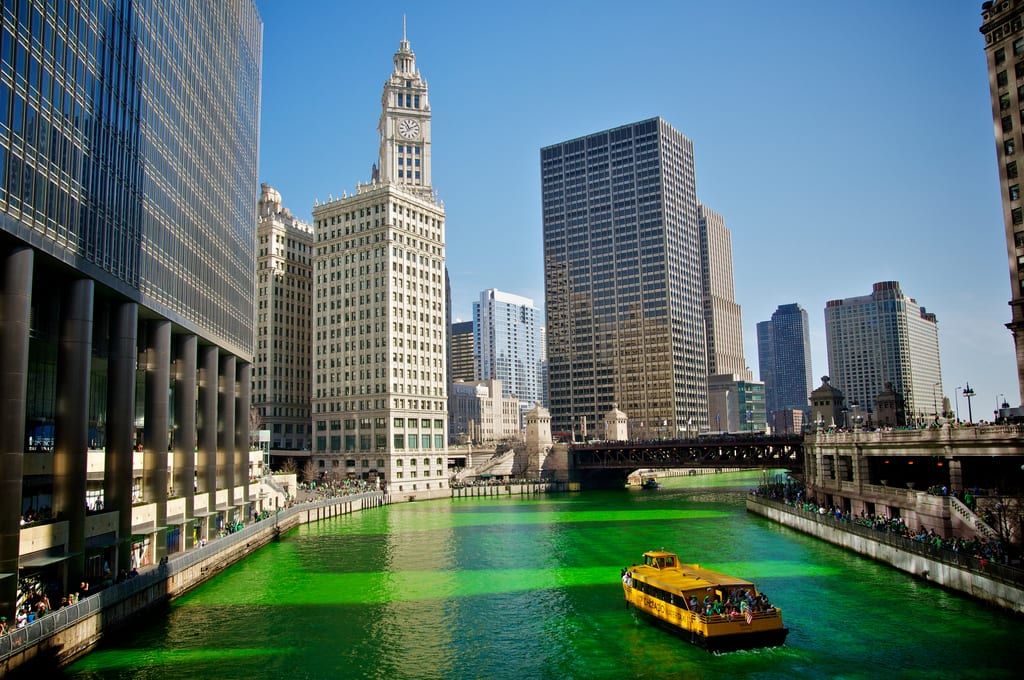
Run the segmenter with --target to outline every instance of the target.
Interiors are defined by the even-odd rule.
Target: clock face
[[[419,122],[413,119],[404,119],[399,122],[398,129],[400,135],[406,139],[413,139],[419,136],[420,130]]]

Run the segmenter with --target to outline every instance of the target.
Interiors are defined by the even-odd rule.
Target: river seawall
[[[390,503],[390,496],[376,492],[334,498],[294,506],[201,547],[171,556],[166,563],[83,599],[77,604],[57,610],[29,625],[0,638],[0,678],[17,671],[27,671],[35,675],[38,671],[63,666],[93,649],[105,634],[124,625],[137,615],[189,591],[292,528],[305,524]]]
[[[947,588],[961,592],[983,601],[1024,615],[1024,584],[1014,582],[995,573],[987,574],[955,564],[937,557],[906,550],[882,539],[884,534],[877,538],[870,536],[870,529],[862,533],[831,525],[819,517],[799,512],[784,504],[757,497],[748,497],[746,503],[747,510],[786,526],[894,567]],[[989,570],[997,571],[999,565],[989,565]]]

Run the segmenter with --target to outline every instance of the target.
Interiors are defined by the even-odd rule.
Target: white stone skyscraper
[[[313,244],[313,227],[298,219],[283,205],[280,192],[263,183],[258,204],[255,353],[252,383],[252,404],[259,414],[261,428],[271,431],[270,447],[274,450],[308,450],[310,446],[310,369]]]
[[[862,414],[875,409],[875,399],[890,382],[896,393],[903,396],[907,417],[930,418],[941,412],[943,392],[936,317],[903,293],[897,281],[887,281],[874,284],[870,295],[828,301],[825,310],[825,322],[831,383],[844,393],[849,408],[856,404]]]
[[[753,380],[744,358],[741,309],[735,300],[731,235],[721,215],[700,203],[698,207],[702,269],[703,302],[706,332],[708,375],[734,374],[747,381]]]
[[[502,395],[519,399],[522,414],[533,407],[542,397],[540,386],[542,371],[538,312],[532,299],[494,289],[480,292],[479,300],[473,303],[474,347],[474,362],[479,380],[496,379],[502,381]]]
[[[316,235],[313,390],[314,458],[323,471],[347,477],[384,478],[391,494],[422,497],[447,487],[447,426],[445,262],[445,211],[432,190],[430,167],[430,111],[427,84],[418,71],[410,45],[404,34],[394,58],[394,70],[384,85],[380,121],[380,153],[370,183],[358,185],[356,194],[315,206],[313,213]]]

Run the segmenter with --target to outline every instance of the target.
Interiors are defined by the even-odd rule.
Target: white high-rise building
[[[892,383],[895,392],[903,397],[907,418],[929,418],[941,412],[943,392],[936,317],[903,293],[897,281],[874,283],[871,295],[828,301],[825,310],[826,333],[831,384],[843,392],[847,407],[863,415],[875,409],[875,398],[885,390],[886,383]]]
[[[409,496],[447,488],[446,384],[445,211],[431,187],[430,112],[427,85],[417,69],[411,46],[403,34],[392,73],[384,85],[380,123],[380,154],[369,184],[358,184],[356,194],[315,206],[313,213],[316,236],[313,382],[314,459],[323,471],[344,477],[383,478],[392,494]]]
[[[270,431],[270,448],[276,451],[304,451],[310,449],[310,381],[310,328],[312,297],[312,274],[314,239],[312,226],[298,219],[283,205],[280,193],[264,182],[258,204],[256,295],[256,344],[253,366],[252,405],[259,413],[259,427]]]
[[[532,408],[541,398],[540,384],[542,377],[540,334],[537,310],[532,299],[494,289],[488,289],[481,292],[479,299],[473,303],[474,359],[477,375],[480,380],[501,380],[503,396],[519,399],[522,414]]]

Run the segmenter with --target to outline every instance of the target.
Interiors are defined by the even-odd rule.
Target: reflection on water
[[[374,678],[441,678],[820,677],[898,677],[1016,677],[1010,654],[1023,642],[1019,620],[744,512],[744,492],[761,478],[758,472],[664,479],[661,490],[600,492],[516,499],[484,498],[395,505],[300,528],[177,601],[169,609],[73,665],[67,675],[84,678]],[[623,605],[618,571],[650,548],[674,549],[683,559],[752,579],[782,608],[791,635],[783,648],[711,655],[644,621]]]

